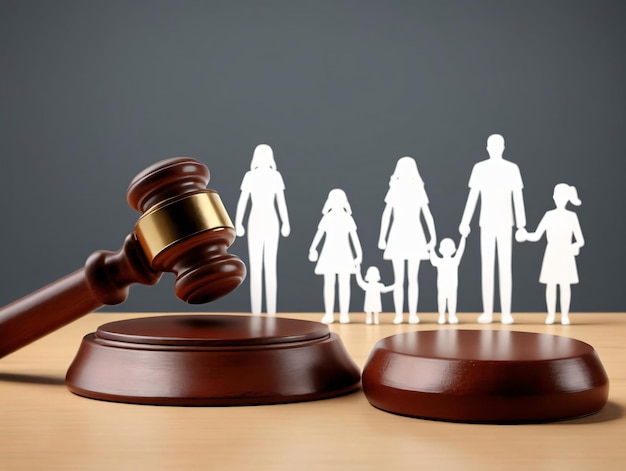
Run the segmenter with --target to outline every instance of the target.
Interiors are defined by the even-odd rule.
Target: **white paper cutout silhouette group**
[[[575,258],[584,241],[576,213],[566,210],[567,202],[580,206],[576,188],[566,184],[557,184],[554,190],[556,209],[546,212],[534,233],[527,232],[523,195],[523,183],[518,165],[503,158],[506,143],[501,135],[493,134],[487,140],[488,159],[475,163],[469,179],[469,193],[459,227],[460,239],[457,247],[451,238],[444,238],[439,245],[440,257],[436,252],[436,232],[427,194],[415,160],[409,156],[400,158],[390,179],[381,220],[378,246],[383,252],[383,259],[392,262],[394,279],[391,285],[382,284],[378,267],[369,266],[364,279],[361,274],[362,250],[347,195],[340,189],[331,190],[323,206],[321,219],[309,250],[309,260],[316,263],[314,273],[323,275],[324,323],[334,323],[335,294],[338,287],[340,323],[350,322],[349,313],[352,273],[365,296],[364,309],[367,324],[378,324],[382,308],[381,295],[392,291],[395,311],[394,324],[403,323],[405,288],[407,284],[408,322],[414,325],[420,321],[417,312],[419,293],[418,277],[421,260],[428,260],[437,271],[438,324],[458,324],[457,310],[458,270],[471,229],[471,220],[480,201],[479,215],[483,312],[478,319],[479,324],[493,322],[495,269],[496,261],[498,265],[501,322],[508,325],[514,322],[511,312],[512,278],[512,228],[516,227],[515,239],[519,242],[537,241],[546,233],[547,243],[539,282],[546,284],[547,324],[555,323],[557,287],[560,291],[561,322],[568,325],[572,284],[579,283]],[[290,228],[284,194],[285,186],[274,161],[272,148],[263,144],[255,149],[250,170],[245,174],[237,207],[235,224],[238,237],[247,233],[242,223],[249,199],[251,204],[247,231],[249,254],[251,309],[256,316],[261,313],[263,276],[265,280],[266,306],[268,315],[275,315],[277,285],[276,266],[279,232],[287,238]]]

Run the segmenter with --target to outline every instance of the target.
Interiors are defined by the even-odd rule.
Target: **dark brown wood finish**
[[[105,324],[94,333],[85,337],[66,377],[66,384],[73,393],[90,398],[119,402],[160,405],[203,405],[216,406],[273,404],[323,399],[355,391],[360,387],[360,371],[345,350],[339,337],[321,323],[293,319],[251,316],[205,315],[177,315],[136,319]]]
[[[238,286],[245,276],[245,266],[237,257],[225,251],[235,238],[234,229],[221,227],[219,231],[207,231],[192,235],[166,249],[157,262],[152,265],[143,252],[134,232],[127,237],[121,249],[116,252],[97,251],[89,257],[84,267],[62,279],[0,309],[0,358],[96,309],[104,304],[117,304],[123,302],[128,294],[128,286],[133,283],[154,284],[159,280],[162,271],[171,271],[177,274],[175,290],[179,297],[188,302],[198,303],[210,301],[226,294]],[[140,173],[130,184],[127,195],[129,204],[135,209],[143,213],[157,205],[184,198],[190,194],[206,191],[210,171],[202,164],[191,158],[175,158],[159,162]]]
[[[364,368],[362,381],[364,392],[371,405],[386,411],[408,416],[440,420],[465,422],[510,423],[542,422],[569,419],[592,414],[602,409],[608,400],[608,377],[593,347],[583,342],[562,336],[502,330],[464,330],[447,329],[434,331],[420,331],[394,335],[377,342]]]

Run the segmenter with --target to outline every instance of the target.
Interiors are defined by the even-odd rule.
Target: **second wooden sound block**
[[[168,316],[133,319],[105,324],[84,338],[66,377],[66,385],[73,393],[90,398],[119,402],[161,405],[204,405],[215,406],[273,404],[323,399],[354,391],[360,387],[360,371],[345,350],[339,337],[321,323],[293,319],[255,316],[203,315],[172,315]]]
[[[542,422],[569,419],[592,414],[602,409],[608,400],[608,377],[594,349],[584,342],[561,336],[501,330],[444,330],[410,332],[392,336],[379,341],[374,348],[364,368],[362,380],[364,393],[373,406],[389,412],[415,417],[449,421],[495,423],[515,423]]]

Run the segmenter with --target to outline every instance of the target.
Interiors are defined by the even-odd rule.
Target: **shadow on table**
[[[0,382],[8,382],[32,384],[51,385],[65,385],[65,379],[62,377],[46,375],[32,375],[28,374],[6,373],[0,373]]]
[[[602,410],[594,414],[579,418],[566,421],[566,423],[575,424],[584,424],[608,422],[618,419],[624,416],[624,411],[621,405],[614,402],[609,401]]]

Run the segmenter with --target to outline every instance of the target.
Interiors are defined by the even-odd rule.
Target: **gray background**
[[[497,131],[506,137],[505,157],[519,164],[524,181],[528,227],[533,230],[544,212],[552,208],[553,185],[563,181],[577,186],[583,204],[577,211],[587,243],[577,260],[582,282],[573,288],[572,311],[626,311],[623,293],[626,226],[621,216],[626,194],[624,176],[626,3],[619,1],[205,1],[0,1],[0,208],[1,304],[5,304],[80,267],[95,249],[117,250],[138,217],[125,203],[126,186],[137,172],[159,159],[182,155],[200,158],[212,171],[211,187],[219,192],[233,219],[241,181],[257,143],[271,144],[285,182],[293,235],[280,241],[278,311],[322,311],[322,281],[306,258],[328,190],[341,186],[348,194],[364,251],[364,266],[379,265],[385,284],[392,281],[391,267],[376,246],[384,197],[396,160],[407,154],[416,159],[429,196],[439,237],[457,237],[472,165],[485,157],[486,136]],[[116,309],[144,311],[249,311],[248,284],[214,304],[190,307],[175,298],[169,274],[155,287],[134,287],[128,301]],[[546,239],[538,244],[514,244],[514,311],[545,311],[544,287],[537,282]],[[460,270],[459,311],[481,311],[477,216]],[[435,272],[428,263],[420,269],[420,311],[436,311]],[[361,310],[363,293],[353,284],[352,311]],[[247,260],[246,240],[240,239],[230,250]],[[383,309],[393,310],[391,295],[385,295]]]

